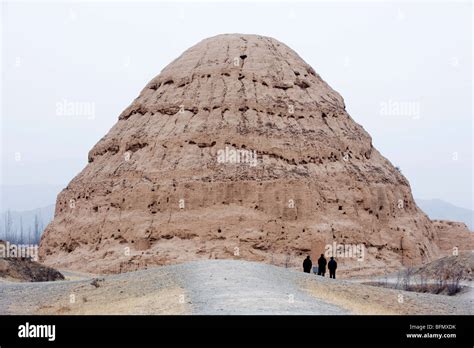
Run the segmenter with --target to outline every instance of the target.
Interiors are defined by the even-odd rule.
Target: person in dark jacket
[[[306,256],[308,257],[304,260],[303,265],[304,272],[309,273],[310,273],[312,266],[312,262],[310,258],[310,256]]]
[[[320,258],[318,260],[318,275],[322,275],[323,277],[325,276],[327,260],[324,258],[324,254],[321,254]]]
[[[334,257],[331,257],[329,263],[328,262],[328,267],[330,275],[330,279],[331,278],[335,279],[335,276],[337,267],[337,263],[334,259]]]

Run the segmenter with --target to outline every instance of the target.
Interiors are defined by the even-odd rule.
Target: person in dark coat
[[[337,267],[337,263],[334,259],[334,257],[331,257],[329,263],[328,262],[328,267],[330,275],[330,279],[331,278],[335,279],[335,276]]]
[[[318,275],[322,275],[323,277],[325,276],[327,260],[324,258],[324,254],[321,254],[320,258],[318,260]]]
[[[306,256],[308,257],[304,260],[303,265],[304,272],[309,273],[310,273],[312,266],[312,262],[310,258],[310,256]]]

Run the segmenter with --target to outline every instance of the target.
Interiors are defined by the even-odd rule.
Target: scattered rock
[[[106,280],[104,278],[98,279],[100,278],[94,278],[91,282],[90,284],[94,286],[96,288],[100,287],[100,283]]]
[[[457,255],[446,256],[431,262],[425,265],[416,267],[414,270],[415,274],[428,279],[438,279],[442,274],[451,275],[459,275],[460,280],[474,281],[474,253],[471,251],[464,251],[466,252],[461,252]]]
[[[58,271],[52,268],[40,264],[27,258],[0,258],[0,278],[13,281],[36,282],[63,280],[66,278]]]

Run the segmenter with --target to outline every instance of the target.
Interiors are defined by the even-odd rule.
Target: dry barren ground
[[[349,314],[473,314],[473,298],[461,298],[408,292],[366,285],[344,280],[334,280],[266,264],[232,260],[205,260],[114,275],[102,276],[72,272],[63,272],[68,280],[63,281],[34,283],[15,283],[4,281],[0,282],[0,314],[303,314],[326,315]]]

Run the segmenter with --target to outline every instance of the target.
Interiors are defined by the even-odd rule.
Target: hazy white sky
[[[28,2],[2,2],[2,74],[1,145],[2,183],[8,185],[39,184],[66,184],[87,164],[87,152],[115,123],[119,114],[135,98],[146,83],[186,49],[204,38],[222,33],[253,33],[274,37],[291,47],[343,96],[350,115],[371,134],[375,147],[395,165],[399,166],[410,182],[415,198],[439,198],[460,206],[473,209],[472,74],[472,4],[468,2],[413,3],[409,2],[319,2],[315,3],[279,2],[221,4],[214,2],[191,3],[187,2],[76,2],[68,3],[32,1]],[[77,115],[60,114],[57,106],[70,102],[92,110],[93,114],[84,111]]]

